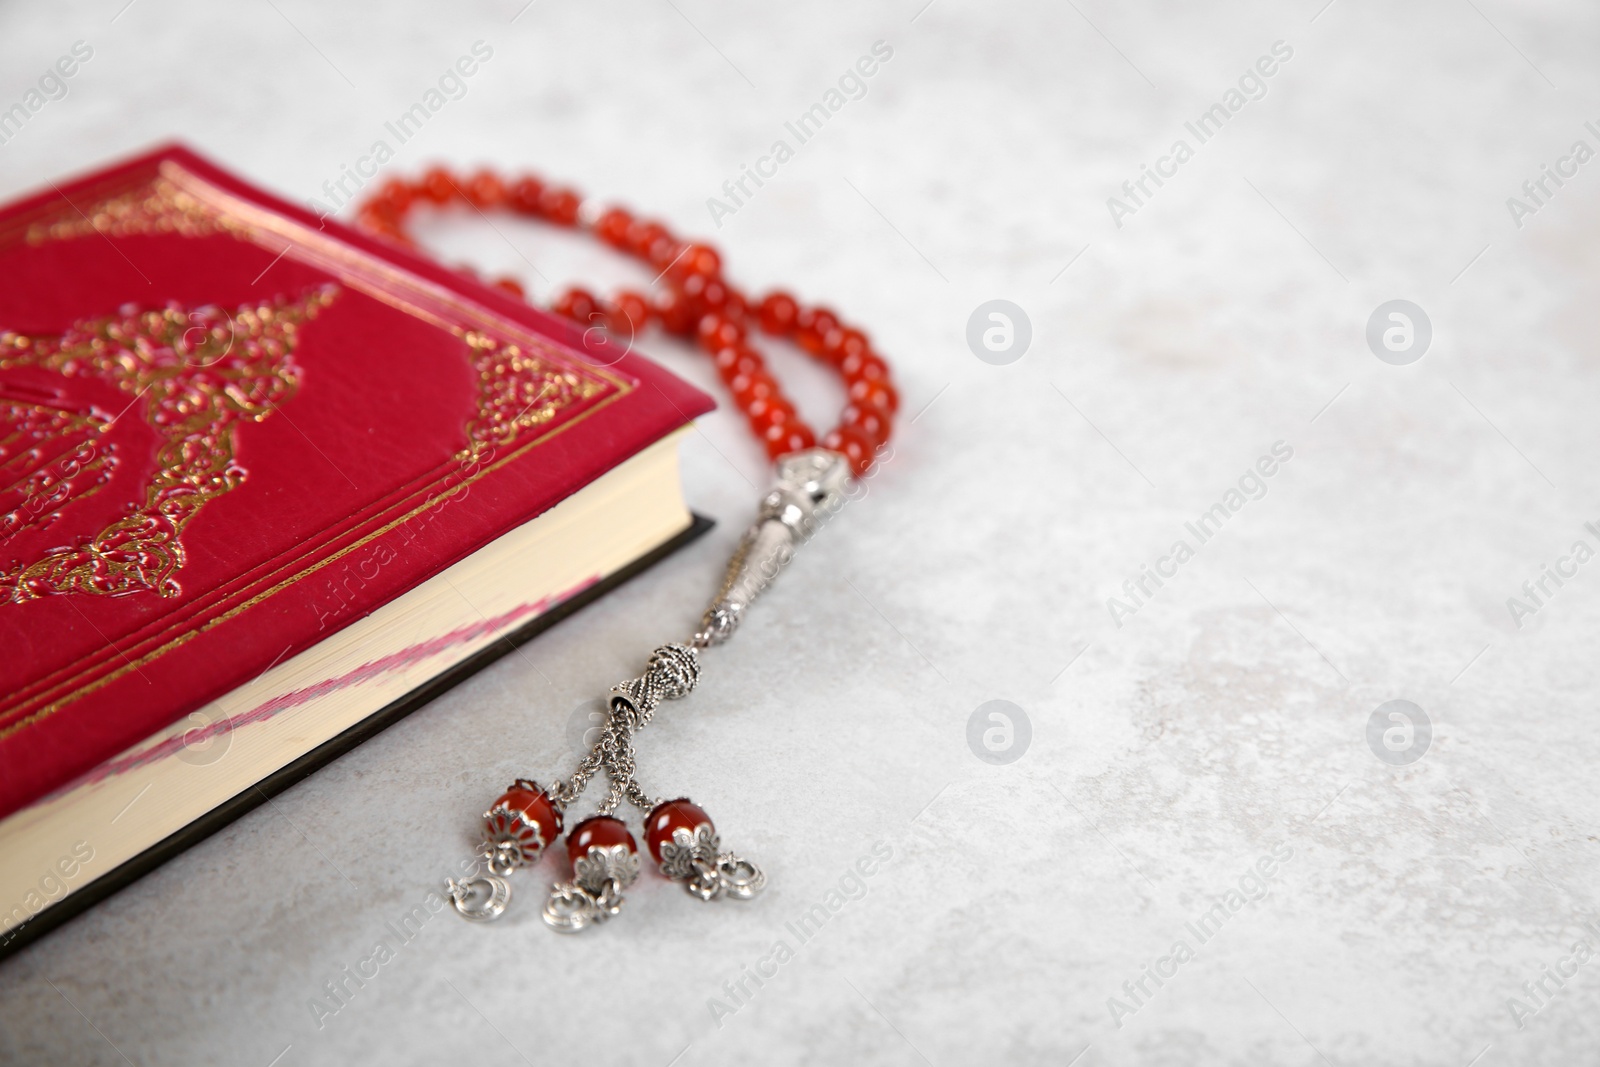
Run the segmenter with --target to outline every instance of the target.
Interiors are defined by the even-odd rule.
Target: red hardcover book
[[[190,776],[176,792],[199,792],[208,807],[305,754],[266,738],[269,721],[308,715],[318,744],[669,545],[694,526],[676,483],[674,435],[712,401],[648,361],[458,273],[266,195],[181,147],[168,147],[1,209],[0,216],[0,540],[0,866],[20,872],[0,887],[0,932],[26,922],[61,895],[128,860],[139,845],[83,838],[94,861],[70,860],[78,840],[66,801],[93,794],[104,809],[165,766]],[[193,798],[144,832],[167,834],[195,817]],[[230,758],[207,762],[205,745],[227,741]]]

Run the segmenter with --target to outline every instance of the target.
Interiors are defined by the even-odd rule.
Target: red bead
[[[700,303],[705,311],[726,311],[729,295],[727,287],[719,281],[709,280],[701,287],[699,297]],[[705,276],[695,276],[692,280],[698,281]]]
[[[661,291],[656,295],[655,308],[662,322],[663,329],[672,334],[682,336],[693,330],[698,320],[692,313],[693,309],[689,299],[676,290],[668,288]]]
[[[495,208],[501,206],[506,198],[506,190],[504,184],[499,177],[488,171],[479,171],[469,179],[464,189],[468,201],[479,208]]]
[[[722,315],[729,320],[743,325],[749,311],[748,304],[742,293],[724,281],[723,285],[726,291],[726,297],[721,310]]]
[[[568,189],[547,187],[542,190],[539,202],[540,215],[553,223],[569,226],[575,224],[581,199],[577,193]]]
[[[844,410],[841,416],[841,426],[852,426],[860,430],[871,442],[874,447],[888,440],[891,430],[890,416],[880,408],[862,404],[850,403]]]
[[[592,848],[625,845],[630,852],[638,852],[635,839],[622,821],[609,816],[596,815],[581,822],[567,835],[567,847],[569,859],[575,862],[588,854]]]
[[[689,276],[684,282],[681,290],[690,303],[703,314],[721,310],[727,301],[727,289],[720,281],[699,274]]]
[[[607,319],[607,329],[616,334],[636,335],[647,328],[652,310],[646,298],[642,294],[632,291],[624,290],[618,292],[612,303]]]
[[[800,307],[796,313],[795,326],[796,330],[808,330],[817,334],[819,338],[840,325],[836,315],[828,308],[821,306],[815,307]]]
[[[830,331],[838,327],[838,320],[832,312],[824,308],[802,309],[798,314],[796,320],[795,340],[803,349],[814,355],[821,355],[825,338]]]
[[[723,382],[730,382],[737,377],[765,371],[765,363],[759,353],[743,344],[734,344],[718,349],[712,360]]]
[[[520,779],[498,798],[491,807],[503,807],[520,813],[531,822],[536,822],[541,828],[546,845],[561,832],[563,820],[546,793],[537,783],[526,779]]]
[[[700,825],[714,826],[704,809],[684,798],[659,803],[647,816],[645,822],[647,845],[653,858],[660,863],[662,845],[672,841],[675,830],[683,829],[693,835]]]
[[[359,209],[357,217],[358,224],[363,228],[372,231],[382,233],[389,233],[395,229],[395,222],[393,217],[392,210],[385,210],[376,203],[369,203]]]
[[[544,186],[540,180],[531,176],[525,176],[513,184],[508,195],[509,205],[517,212],[528,215],[538,215],[540,211],[540,202]]]
[[[525,298],[525,292],[522,285],[515,279],[508,276],[495,280],[494,285],[520,298]]]
[[[392,220],[398,216],[398,208],[380,193],[374,195],[361,204],[358,210],[358,217],[369,216]]]
[[[824,341],[821,358],[839,368],[848,381],[865,360],[877,360],[882,363],[872,351],[864,335],[858,331],[846,328],[837,328],[829,332]]]
[[[648,259],[652,248],[658,240],[670,239],[670,233],[658,222],[635,219],[631,224],[626,235],[626,248],[633,253]]]
[[[632,216],[626,211],[620,208],[611,208],[601,215],[594,227],[597,236],[608,244],[621,249],[626,249],[628,233],[633,221]]]
[[[797,411],[788,400],[777,394],[771,396],[758,398],[745,408],[745,412],[752,429],[758,436],[764,436],[768,428],[795,420]]]
[[[691,245],[689,253],[684,257],[685,261],[690,261],[694,272],[710,276],[720,275],[721,269],[721,262],[720,255],[711,247],[701,244]]]
[[[675,262],[676,258],[684,247],[683,243],[668,235],[664,236],[652,242],[647,251],[647,256],[649,260],[658,270],[665,271]]]
[[[706,351],[714,353],[720,348],[744,342],[745,332],[742,327],[718,314],[703,315],[697,326],[697,334],[699,342]]]
[[[388,204],[396,216],[404,215],[413,202],[415,194],[411,187],[403,181],[396,179],[390,179],[381,186],[375,197],[375,203]]]
[[[854,356],[870,354],[870,345],[863,333],[852,328],[838,328],[830,332],[824,340],[823,357],[832,363],[839,364]]]
[[[845,338],[844,328],[836,326],[823,336],[820,350],[817,354],[828,362],[838,364],[844,357],[843,347]]]
[[[769,375],[760,371],[752,373],[738,375],[728,383],[738,405],[746,410],[755,399],[773,395],[778,392],[777,382]]]
[[[759,306],[759,319],[762,330],[770,335],[781,336],[788,334],[794,329],[799,308],[793,297],[782,291],[774,291],[763,298]]]
[[[598,303],[592,294],[583,289],[575,287],[567,290],[558,296],[552,307],[555,313],[583,324],[589,324],[598,309]]]
[[[899,401],[897,392],[885,381],[861,378],[849,385],[848,398],[853,402],[877,407],[891,414],[898,410]]]
[[[792,420],[769,428],[763,435],[763,440],[770,458],[776,460],[789,453],[814,447],[816,443],[814,432],[802,421]]]
[[[823,447],[828,448],[845,456],[855,474],[860,477],[870,468],[874,459],[874,445],[860,428],[853,426],[841,426],[828,434],[823,440]]]
[[[425,197],[436,204],[446,204],[457,195],[457,186],[449,171],[441,167],[432,167],[426,171],[419,185],[419,189]]]
[[[720,257],[716,251],[708,246],[700,244],[688,244],[679,249],[679,253],[673,261],[668,273],[674,279],[683,281],[694,275],[715,278],[720,274],[721,264]]]
[[[520,849],[523,862],[531,861],[561,833],[562,817],[547,795],[535,782],[520,778],[516,783],[496,800],[485,814],[485,827],[488,840],[495,843],[513,843]]]
[[[886,362],[869,351],[845,356],[839,363],[839,369],[846,381],[852,384],[859,380],[868,380],[887,381],[888,371]]]

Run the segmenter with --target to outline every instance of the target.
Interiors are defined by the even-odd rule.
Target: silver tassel
[[[764,592],[801,544],[810,539],[843,504],[851,473],[846,458],[828,449],[815,448],[785,456],[778,464],[778,482],[762,500],[757,521],[745,532],[729,564],[722,587],[703,616],[701,630],[686,644],[667,644],[655,649],[643,674],[613,686],[609,698],[610,715],[601,737],[567,780],[553,783],[547,792],[558,813],[577,800],[596,771],[604,769],[611,784],[598,812],[609,817],[625,799],[648,813],[662,802],[646,793],[636,779],[632,735],[649,723],[661,701],[682,699],[699,681],[699,649],[727,641],[747,608]],[[543,912],[544,922],[565,933],[580,930],[618,914],[623,902],[622,890],[638,875],[640,862],[635,850],[621,844],[592,848],[574,863],[575,879],[554,885]],[[705,824],[699,837],[680,827],[663,851],[664,872],[683,881],[691,894],[705,901],[725,896],[746,900],[760,892],[767,880],[759,867],[735,854],[721,851],[718,836]],[[473,921],[490,921],[502,915],[510,898],[510,884],[503,876],[519,863],[499,862],[492,848],[486,855],[493,873],[446,884],[455,910]]]

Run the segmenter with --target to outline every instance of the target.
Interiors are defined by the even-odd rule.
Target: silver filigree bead
[[[663,699],[672,700],[681,699],[694,689],[698,681],[699,673],[698,655],[693,648],[677,644],[669,644],[657,648],[651,655],[646,675],[658,688]]]

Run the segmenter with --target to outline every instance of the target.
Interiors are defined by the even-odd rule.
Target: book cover
[[[636,355],[451,270],[273,198],[179,147],[167,147],[0,210],[0,451],[0,791],[2,818],[362,617],[571,495],[713,406],[710,398]]]

